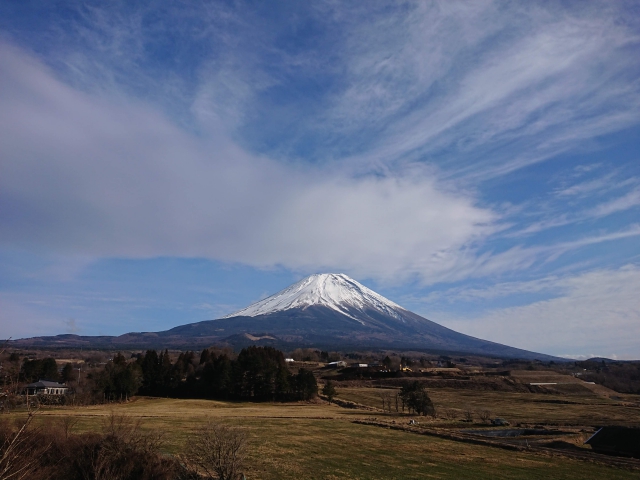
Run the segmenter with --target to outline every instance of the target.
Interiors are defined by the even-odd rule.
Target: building
[[[605,454],[622,456],[640,458],[640,428],[636,428],[619,426],[606,426],[601,428],[584,443],[589,444],[594,452]]]
[[[294,362],[295,360],[292,358],[285,358],[285,362],[290,363]]]
[[[328,367],[333,368],[342,368],[347,366],[346,362],[344,361],[335,361],[327,364]]]
[[[69,389],[65,384],[61,384],[57,382],[53,382],[44,380],[40,380],[34,383],[28,384],[25,388],[25,393],[28,395],[36,395],[40,394],[53,395],[63,395],[67,394]]]

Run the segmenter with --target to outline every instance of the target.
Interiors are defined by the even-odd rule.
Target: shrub
[[[208,422],[206,426],[200,429],[195,435],[189,453],[182,457],[188,472],[195,476],[196,471],[204,472],[207,479],[236,480],[239,476],[244,465],[246,453],[246,434],[238,428],[215,424]]]
[[[76,435],[69,433],[75,424],[72,419],[64,418],[59,422],[35,429],[32,425],[33,414],[20,424],[11,428],[6,422],[0,426],[0,480],[29,478],[35,480],[48,479],[83,480],[167,480],[178,478],[189,478],[184,475],[184,470],[175,458],[160,456],[161,437],[147,434],[140,429],[140,422],[133,422],[126,417],[112,414],[104,421],[101,433]]]

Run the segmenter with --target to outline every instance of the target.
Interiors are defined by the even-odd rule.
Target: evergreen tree
[[[128,363],[124,356],[117,354],[112,360],[107,363],[104,370],[94,377],[96,392],[102,393],[107,398],[112,400],[125,399],[136,394],[141,385],[143,377],[140,365],[136,362]]]
[[[57,365],[55,359],[51,358],[46,358],[44,359],[35,359],[33,360],[25,359],[22,366],[21,373],[24,380],[28,382],[32,382],[40,380],[58,381],[59,377]]]
[[[435,408],[422,383],[418,381],[413,381],[415,382],[404,384],[399,395],[404,404],[419,415],[435,415]]]
[[[388,370],[391,366],[392,362],[389,356],[385,356],[385,357],[382,362],[383,366],[387,368]]]
[[[306,369],[301,368],[295,378],[296,390],[299,399],[308,400],[316,396],[318,391],[317,382],[312,372]]]
[[[71,363],[66,363],[62,370],[60,377],[62,382],[68,382],[74,379],[74,371],[73,367]]]
[[[328,399],[330,403],[334,400],[333,399],[337,394],[337,392],[333,383],[331,380],[328,380],[324,386],[322,390],[323,395],[325,395]]]

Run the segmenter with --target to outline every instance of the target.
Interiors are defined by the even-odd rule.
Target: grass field
[[[576,395],[556,395],[451,389],[440,388],[428,390],[437,410],[451,409],[455,411],[458,419],[462,419],[464,410],[489,410],[493,417],[504,417],[512,423],[539,423],[551,425],[587,425],[592,426],[608,424],[631,425],[640,426],[640,406],[595,395],[580,396]],[[395,393],[394,389],[364,388],[340,388],[338,398],[378,408],[382,406],[380,393]]]
[[[71,408],[55,408],[42,410],[39,422],[55,421],[55,417],[72,416],[78,420],[72,431],[79,432],[98,429],[102,420],[112,412],[141,420],[143,429],[164,433],[164,452],[174,455],[193,447],[191,434],[208,419],[245,428],[249,436],[250,454],[246,473],[248,479],[423,479],[427,478],[484,479],[581,479],[596,478],[619,479],[640,477],[640,473],[561,457],[511,451],[353,423],[357,419],[380,416],[380,413],[350,409],[324,404],[266,404],[232,403],[213,401],[139,398],[126,404]],[[376,392],[372,389],[340,389],[340,396],[376,406]],[[561,417],[566,405],[542,404],[536,412],[552,418]],[[484,391],[485,396],[474,396],[464,400],[479,405],[497,399]],[[432,392],[438,403],[445,401],[455,393]],[[519,401],[513,400],[507,408],[515,417]],[[549,405],[560,413],[553,414],[546,411]]]

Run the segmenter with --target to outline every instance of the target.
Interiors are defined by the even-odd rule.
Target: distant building
[[[364,363],[359,363],[358,366],[360,368],[364,368],[368,367],[368,364]]]
[[[53,382],[44,380],[40,380],[34,383],[28,384],[25,388],[25,393],[29,395],[45,394],[50,395],[66,395],[69,389],[65,384],[61,384],[57,382]]]
[[[285,358],[285,362],[290,363],[296,361],[292,358]]]
[[[335,361],[327,364],[328,367],[333,368],[342,368],[347,366],[347,363],[344,361]]]
[[[601,428],[584,443],[590,445],[594,452],[605,454],[622,456],[640,458],[640,428],[625,427],[619,426],[606,426]]]

